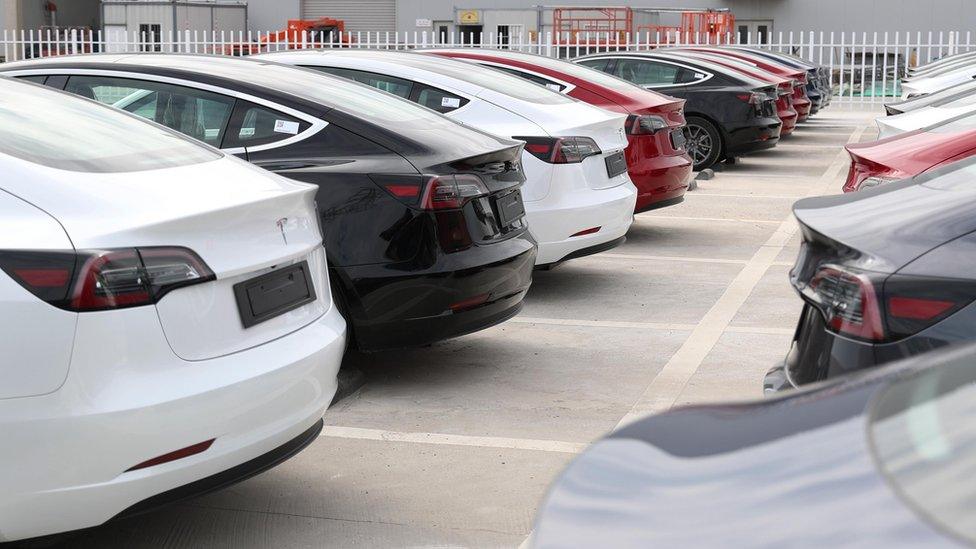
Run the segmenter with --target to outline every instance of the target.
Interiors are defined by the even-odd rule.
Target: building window
[[[140,51],[147,52],[147,51],[156,52],[162,51],[161,44],[161,24],[139,24]]]
[[[500,47],[507,48],[511,44],[519,42],[524,29],[523,25],[497,25],[497,45]]]

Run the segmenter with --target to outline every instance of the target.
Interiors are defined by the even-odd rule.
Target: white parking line
[[[390,431],[386,430],[333,426],[325,426],[319,437],[339,438],[393,442],[495,448],[538,451],[577,454],[585,449],[589,444],[562,441],[497,437],[472,436],[435,433]]]
[[[607,259],[630,260],[663,261],[698,263],[739,264],[737,265],[744,265],[746,260],[729,259],[719,258],[703,258],[676,256],[658,256],[635,254],[631,254],[609,253],[606,252],[590,256],[591,259]]]
[[[684,220],[710,222],[726,222],[749,223],[772,224],[779,224],[781,221],[735,218],[724,218],[702,217],[680,216],[668,216],[643,214],[635,218],[638,220],[645,219],[661,219]]]
[[[692,192],[685,195],[687,197],[717,197],[728,198],[771,199],[798,200],[804,196],[788,195],[772,195],[750,194],[731,194],[719,193],[697,192]]]
[[[651,382],[631,409],[617,424],[617,429],[650,414],[667,410],[673,406],[689,381],[718,341],[749,296],[798,228],[791,214],[780,222],[776,230],[743,268],[681,346],[673,355]],[[818,184],[807,194],[812,196],[822,192],[837,178],[848,163],[847,153],[842,149],[818,180]],[[852,133],[847,141],[856,142],[867,128],[862,125]]]
[[[643,322],[614,321],[571,319],[527,317],[518,316],[509,320],[510,323],[582,327],[614,328],[671,331],[692,331],[699,325],[690,323],[665,323]],[[793,335],[793,329],[773,327],[730,326],[725,329],[729,332],[774,335]]]

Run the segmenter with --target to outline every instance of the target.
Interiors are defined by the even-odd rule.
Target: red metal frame
[[[553,8],[553,21],[554,43],[558,44],[587,45],[600,45],[621,44],[626,42],[628,34],[632,33],[634,16],[632,8],[623,7],[582,7]]]

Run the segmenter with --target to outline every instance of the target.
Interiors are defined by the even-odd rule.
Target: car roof
[[[754,88],[768,87],[771,83],[761,81],[736,70],[704,59],[694,58],[663,51],[649,51],[647,52],[611,52],[586,56],[576,59],[583,60],[588,58],[611,57],[647,58],[669,61],[690,66],[711,72],[721,74],[746,86]]]

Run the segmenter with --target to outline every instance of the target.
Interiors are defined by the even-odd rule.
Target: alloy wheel
[[[689,125],[687,128],[688,133],[687,150],[696,165],[703,163],[711,154],[713,145],[711,137],[705,128],[695,125]]]

